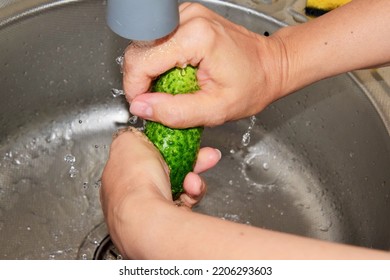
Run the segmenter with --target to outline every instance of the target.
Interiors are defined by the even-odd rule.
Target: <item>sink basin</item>
[[[100,176],[108,154],[112,134],[117,128],[127,125],[130,117],[127,104],[122,96],[113,98],[111,88],[121,89],[121,75],[115,59],[121,55],[128,42],[116,36],[105,25],[105,1],[19,1],[0,9],[0,128],[0,259],[64,259],[121,258],[109,243],[99,200]],[[387,123],[368,97],[369,92],[353,73],[349,73],[321,81],[272,104],[256,116],[205,130],[202,145],[218,147],[223,152],[223,158],[216,168],[203,174],[209,186],[208,193],[195,211],[242,223],[330,241],[386,250],[390,250],[390,219],[386,216],[390,211],[390,138]],[[281,27],[283,23],[254,9],[222,1],[200,1],[224,16],[260,34],[271,33]]]

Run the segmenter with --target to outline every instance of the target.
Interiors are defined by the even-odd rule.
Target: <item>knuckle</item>
[[[220,125],[226,122],[227,120],[225,112],[221,110],[211,115],[214,117],[208,119],[208,123],[207,121],[206,126],[213,127]]]
[[[185,126],[186,122],[185,121],[183,110],[179,106],[171,105],[170,103],[170,105],[162,107],[163,108],[157,108],[156,112],[157,114],[156,118],[162,123],[170,127],[177,128]]]
[[[195,17],[191,22],[192,28],[198,32],[203,35],[209,35],[209,36],[213,33],[214,33],[213,23],[209,19],[202,17]]]
[[[200,14],[198,13],[203,12],[207,9],[204,6],[198,3],[190,2],[186,2],[182,4],[186,8],[186,12],[188,12],[192,14]]]

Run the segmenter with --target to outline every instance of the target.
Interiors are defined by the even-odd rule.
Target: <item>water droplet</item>
[[[123,73],[124,55],[123,53],[122,55],[116,58],[116,62],[120,67],[120,73]]]
[[[54,234],[53,237],[55,242],[57,242],[59,238],[60,237],[56,234]]]
[[[99,180],[95,182],[94,187],[96,188],[100,188],[101,186],[101,180]]]
[[[112,90],[111,88],[111,93],[114,98],[116,98],[116,97],[125,95],[124,91],[122,90],[117,89],[113,88]]]
[[[138,117],[136,116],[131,116],[128,121],[130,125],[131,124],[133,125],[137,123],[138,119]]]
[[[244,146],[248,146],[250,142],[250,132],[246,132],[242,137],[241,145],[242,144]]]
[[[31,231],[31,227],[29,226],[28,226],[25,228],[29,231]]]
[[[124,59],[124,55],[123,54],[121,55],[115,59],[116,63],[121,66],[123,65]]]
[[[87,259],[87,254],[83,253],[85,254],[82,254],[81,258],[82,256],[82,260],[87,260],[88,258]]]
[[[332,223],[333,222],[329,221],[325,223],[319,227],[319,230],[324,232],[328,232],[329,230],[332,226]]]
[[[56,134],[53,132],[45,138],[45,140],[47,143],[51,143],[52,141],[56,139]]]
[[[72,155],[72,154],[68,154],[64,156],[64,161],[68,163],[73,164],[77,161],[76,160],[75,156]]]
[[[269,163],[265,162],[264,162],[262,166],[264,170],[267,170],[265,171],[269,170],[270,166],[269,168]]]
[[[100,244],[100,242],[99,241],[95,239],[96,240],[92,240],[91,243],[97,246],[101,245]]]
[[[9,160],[13,158],[13,152],[11,151],[7,152],[6,152],[3,158],[5,160]]]
[[[235,222],[239,222],[240,220],[240,219],[239,215],[235,214],[226,213],[222,219],[227,220],[233,221]]]
[[[81,120],[77,121],[80,123],[78,124],[82,124],[83,121]]]
[[[68,175],[69,173],[70,178],[75,178],[79,172],[76,168],[72,165],[69,170]]]
[[[247,131],[243,134],[241,144],[244,146],[248,146],[251,140],[251,131],[253,128],[257,119],[256,120],[256,116],[251,116],[250,119],[250,125],[248,127]]]
[[[89,185],[88,182],[84,182],[83,184],[83,188],[86,189],[90,186]]]

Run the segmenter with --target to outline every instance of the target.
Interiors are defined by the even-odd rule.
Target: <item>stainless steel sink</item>
[[[100,176],[106,160],[113,130],[127,124],[129,118],[128,107],[123,97],[113,98],[111,88],[121,88],[121,75],[114,59],[122,54],[127,42],[113,34],[105,25],[105,1],[35,1],[15,1],[0,9],[0,128],[0,259],[83,259],[120,257],[109,243],[99,201]],[[218,166],[205,174],[210,191],[195,211],[242,223],[327,240],[386,250],[390,249],[390,169],[389,115],[374,102],[366,85],[356,74],[344,74],[312,85],[271,105],[257,116],[205,130],[202,145],[218,147],[223,151],[223,158]],[[228,18],[261,34],[273,32],[285,24],[259,11],[267,4],[248,5],[246,1],[200,1]]]

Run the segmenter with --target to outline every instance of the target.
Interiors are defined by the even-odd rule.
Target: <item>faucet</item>
[[[107,22],[112,31],[124,38],[134,41],[152,41],[159,39],[168,35],[174,31],[178,25],[179,21],[178,0],[107,0]]]

